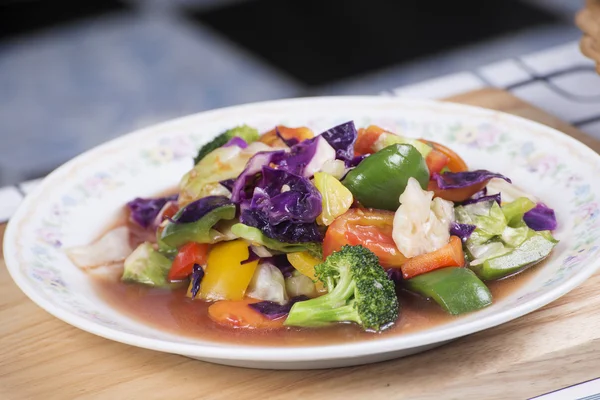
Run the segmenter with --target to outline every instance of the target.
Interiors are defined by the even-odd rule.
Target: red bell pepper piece
[[[206,264],[209,245],[207,244],[202,244],[191,242],[181,247],[174,260],[168,275],[168,279],[172,281],[186,279],[192,272],[194,264],[202,265]]]

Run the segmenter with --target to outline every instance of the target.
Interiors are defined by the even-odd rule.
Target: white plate
[[[148,128],[114,140],[81,155],[53,172],[23,203],[11,220],[5,234],[4,253],[9,272],[17,284],[33,301],[53,315],[77,327],[100,336],[132,345],[187,356],[218,363],[247,367],[287,369],[349,366],[400,357],[440,345],[450,340],[501,324],[528,313],[560,297],[584,281],[600,266],[600,227],[598,201],[600,189],[594,183],[600,175],[600,158],[596,153],[577,141],[551,128],[499,112],[447,103],[372,97],[334,97],[277,101],[240,106],[201,113]],[[73,265],[64,254],[64,248],[85,244],[96,238],[127,201],[137,196],[151,196],[174,186],[192,164],[191,159],[199,146],[220,132],[238,124],[246,123],[265,131],[278,124],[294,126],[306,125],[316,132],[353,119],[358,127],[376,124],[407,136],[428,138],[450,145],[474,168],[484,168],[510,176],[516,185],[526,188],[556,210],[559,224],[556,236],[561,241],[535,278],[509,296],[481,311],[423,331],[364,342],[308,347],[267,347],[223,344],[169,334],[131,319],[104,304],[91,289],[90,278]]]

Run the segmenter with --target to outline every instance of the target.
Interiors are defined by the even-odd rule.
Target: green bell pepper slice
[[[423,189],[426,189],[429,181],[429,171],[424,158],[414,146],[407,144],[393,144],[367,157],[355,168],[349,172],[342,182],[352,193],[355,199],[359,201],[365,207],[395,211],[400,206],[399,198],[406,188],[409,178],[414,177]]]
[[[505,254],[487,259],[480,264],[474,265],[470,265],[470,269],[476,273],[478,277],[485,281],[501,279],[517,273],[541,261],[547,257],[558,242],[550,235],[546,232],[542,234],[531,231],[531,236],[513,250]]]
[[[159,242],[166,246],[173,248],[177,248],[189,242],[206,243],[214,243],[223,235],[219,232],[211,228],[221,220],[230,220],[235,217],[236,209],[233,204],[229,204],[213,209],[197,221],[188,223],[183,223],[169,222],[162,231]],[[175,222],[178,215],[174,215]]]
[[[172,260],[177,255],[178,251],[177,247],[173,247],[166,244],[162,239],[162,231],[158,230],[157,231],[157,241],[158,251],[163,255]]]
[[[509,203],[503,204],[501,208],[506,220],[508,225],[512,227],[516,227],[522,219],[524,214],[532,209],[536,206],[536,203],[525,197],[521,197]]]
[[[447,267],[420,275],[405,281],[405,286],[408,290],[419,294],[433,300],[449,313],[453,315],[457,315],[478,310],[492,304],[492,297],[491,293],[485,284],[469,269],[460,267]]]

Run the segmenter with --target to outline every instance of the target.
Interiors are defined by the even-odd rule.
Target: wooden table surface
[[[0,254],[0,399],[184,399],[199,398],[222,399],[284,399],[309,398],[379,399],[402,398],[427,399],[489,399],[528,398],[600,376],[600,296],[596,295],[600,282],[600,275],[596,274],[581,286],[562,298],[535,312],[506,324],[460,339],[440,348],[402,359],[364,366],[327,370],[303,371],[276,371],[254,370],[215,365],[177,356],[133,347],[110,341],[79,330],[51,316],[32,303],[11,281]],[[497,109],[542,122],[574,136],[600,152],[600,143],[569,126],[505,92],[490,88],[455,97],[449,100]],[[0,239],[5,231],[0,227]]]

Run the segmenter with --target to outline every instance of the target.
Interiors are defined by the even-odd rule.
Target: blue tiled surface
[[[511,35],[443,54],[430,57],[411,63],[399,66],[374,74],[333,86],[321,88],[316,94],[348,95],[353,94],[370,94],[396,87],[435,78],[442,75],[473,69],[498,61],[528,54],[535,51],[563,44],[581,38],[581,33],[576,27],[565,25],[531,30],[524,34]]]

